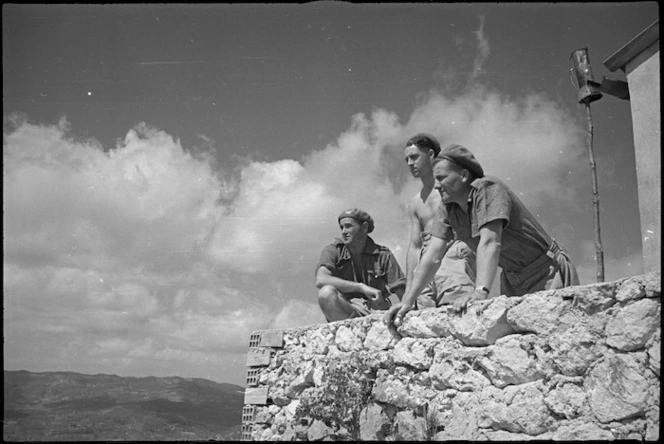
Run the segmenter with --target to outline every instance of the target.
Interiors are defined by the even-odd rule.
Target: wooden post
[[[597,267],[597,282],[604,282],[604,264],[603,249],[601,241],[600,228],[600,222],[599,197],[596,167],[593,148],[593,127],[590,106],[590,101],[584,101],[587,116],[588,130],[587,142],[586,143],[589,157],[592,179],[594,214],[595,242],[595,252]]]

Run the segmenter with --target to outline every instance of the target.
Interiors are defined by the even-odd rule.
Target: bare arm
[[[412,282],[414,271],[418,263],[420,250],[422,246],[421,234],[422,230],[419,219],[415,213],[415,206],[411,201],[411,208],[409,209],[410,223],[410,233],[409,244],[406,257],[406,276],[407,282],[406,289],[406,293]]]
[[[503,224],[503,220],[499,219],[490,222],[484,225],[480,229],[480,238],[476,253],[477,261],[477,269],[476,282],[477,286],[483,286],[490,290],[497,273],[501,248],[501,243]],[[455,310],[463,310],[469,301],[486,299],[488,295],[483,292],[475,291],[459,298],[454,304]]]
[[[408,286],[401,302],[392,306],[384,316],[384,321],[388,326],[395,325],[400,325],[401,320],[406,313],[412,309],[418,296],[424,287],[433,279],[448,248],[448,243],[440,238],[432,236],[427,247],[423,253],[418,266],[413,275],[412,283]]]
[[[319,289],[326,285],[329,285],[335,288],[342,293],[359,293],[364,294],[368,299],[376,300],[383,296],[382,295],[381,291],[365,284],[352,281],[350,281],[333,276],[329,269],[321,265],[317,271],[316,276],[316,287]]]

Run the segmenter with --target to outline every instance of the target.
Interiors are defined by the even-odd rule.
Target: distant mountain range
[[[4,370],[4,408],[3,441],[60,441],[123,440],[127,441],[196,440],[240,440],[242,411],[244,400],[244,387],[197,378],[163,377],[123,377],[102,374],[88,375],[71,372],[48,372],[10,371]]]

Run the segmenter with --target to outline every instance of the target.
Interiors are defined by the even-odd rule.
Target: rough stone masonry
[[[252,405],[245,437],[254,440],[564,440],[659,439],[661,320],[661,273],[656,272],[611,282],[544,291],[518,297],[499,297],[471,304],[463,315],[443,307],[409,312],[399,331],[401,339],[392,338],[379,315],[283,331],[283,347],[270,349],[269,364],[257,369],[256,384],[268,390],[265,405]]]

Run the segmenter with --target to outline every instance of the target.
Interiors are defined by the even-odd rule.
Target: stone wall
[[[471,304],[464,314],[456,314],[444,307],[410,312],[399,330],[401,339],[393,338],[384,326],[380,315],[283,331],[283,346],[264,350],[269,356],[269,364],[252,368],[257,388],[267,392],[264,404],[244,404],[245,439],[262,440],[596,440],[624,439],[655,440],[659,439],[661,275],[657,272],[612,282],[539,292],[521,297],[499,297]]]

